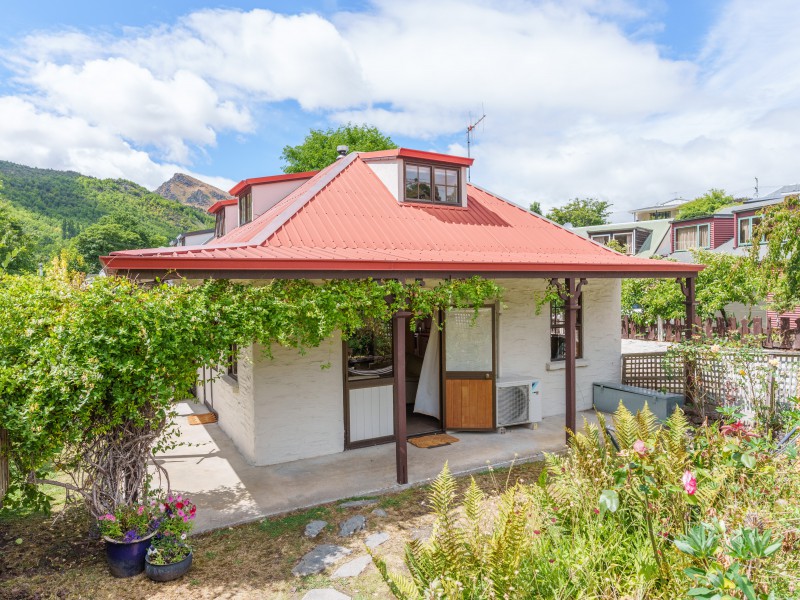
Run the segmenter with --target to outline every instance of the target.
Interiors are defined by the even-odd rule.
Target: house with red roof
[[[430,285],[447,278],[465,278],[477,275],[493,279],[504,289],[503,302],[471,312],[445,308],[412,331],[399,313],[393,325],[343,341],[340,335],[303,354],[277,347],[269,359],[256,347],[237,349],[238,355],[212,383],[207,373],[198,393],[218,415],[219,424],[251,464],[266,465],[337,453],[369,445],[392,442],[397,446],[398,481],[407,480],[405,449],[408,437],[435,432],[468,430],[494,432],[503,427],[534,424],[543,418],[558,417],[574,430],[577,411],[592,408],[591,382],[620,380],[620,293],[622,277],[679,277],[686,293],[688,315],[694,311],[694,278],[702,266],[626,256],[584,238],[468,181],[469,158],[403,148],[374,152],[351,152],[320,171],[243,180],[231,190],[232,199],[219,202],[209,209],[217,218],[214,239],[205,245],[120,251],[101,258],[107,272],[144,279],[179,277],[190,281],[211,278],[253,281],[276,278],[330,279],[334,278],[417,279]],[[563,301],[537,309],[537,300],[552,283],[561,291]]]

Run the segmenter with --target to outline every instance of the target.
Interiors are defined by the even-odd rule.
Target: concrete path
[[[674,342],[666,342],[631,339],[621,339],[621,354],[627,354],[646,353],[665,352]]]
[[[354,450],[327,456],[262,467],[248,465],[218,424],[189,425],[185,416],[194,412],[207,412],[202,403],[182,402],[177,404],[182,445],[156,458],[169,472],[172,489],[186,494],[198,505],[195,532],[201,532],[251,521],[267,516],[356,496],[367,496],[403,489],[395,482],[395,445],[389,444]],[[409,479],[412,485],[428,481],[436,477],[447,460],[452,472],[459,474],[484,470],[489,463],[498,467],[512,462],[540,459],[543,451],[559,451],[564,449],[564,416],[545,418],[536,430],[523,427],[508,428],[505,434],[457,432],[453,433],[460,441],[452,445],[423,450],[408,444]],[[588,411],[578,415],[579,426],[583,415],[594,420],[594,412]]]

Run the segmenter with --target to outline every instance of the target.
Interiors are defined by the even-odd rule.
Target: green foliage
[[[166,565],[179,563],[187,557],[192,550],[190,545],[189,545],[179,537],[167,535],[158,535],[152,542],[147,551],[147,560],[150,564],[157,565]]]
[[[611,204],[605,201],[601,201],[593,198],[575,198],[562,207],[557,207],[550,210],[547,214],[547,218],[562,225],[567,223],[571,223],[573,227],[581,227],[605,224],[608,223],[608,218],[610,211]]]
[[[0,215],[7,214],[17,222],[29,242],[25,245],[30,256],[25,267],[16,271],[33,271],[40,262],[46,264],[57,255],[67,242],[91,225],[97,223],[107,216],[114,215],[110,222],[124,225],[123,219],[136,224],[136,230],[161,244],[183,231],[202,229],[213,225],[213,219],[202,211],[159,196],[132,182],[119,179],[97,179],[72,172],[32,168],[0,160],[0,195],[7,203],[0,202]],[[97,255],[88,257],[87,264],[95,263]],[[96,232],[89,237],[103,237]],[[116,237],[106,232],[106,237]],[[117,240],[123,234],[117,233]]]
[[[326,520],[330,518],[329,509],[324,507],[315,507],[308,510],[276,518],[268,518],[262,521],[259,525],[259,529],[265,533],[269,538],[277,538],[287,533],[299,533],[311,520]]]
[[[149,504],[140,504],[136,505],[121,505],[112,512],[99,516],[98,523],[101,535],[117,541],[133,541],[144,537],[155,531],[158,526],[155,520],[156,516]]]
[[[619,253],[623,254],[627,254],[629,248],[624,244],[615,239],[610,239],[605,245],[609,248]]]
[[[348,124],[334,129],[330,128],[326,130],[312,129],[303,142],[296,146],[284,146],[281,157],[285,164],[283,168],[285,173],[294,173],[319,170],[329,165],[335,161],[338,155],[336,149],[340,145],[347,145],[350,152],[365,152],[392,149],[397,147],[391,139],[373,126]]]
[[[397,310],[408,309],[422,319],[440,307],[477,307],[498,298],[500,290],[495,283],[478,278],[448,281],[432,287],[394,281],[338,280],[316,284],[303,280],[274,280],[258,287],[222,281],[208,281],[199,286],[156,284],[148,289],[124,278],[96,278],[89,284],[54,266],[49,277],[0,275],[0,421],[8,431],[16,492],[28,492],[27,502],[36,501],[36,487],[28,484],[30,473],[36,480],[51,466],[73,474],[85,471],[88,448],[101,453],[120,452],[115,466],[124,472],[112,473],[109,467],[76,480],[76,492],[87,484],[103,486],[103,493],[91,493],[95,517],[135,500],[145,482],[145,465],[133,458],[131,436],[139,436],[138,448],[147,456],[175,442],[168,430],[172,400],[187,397],[201,366],[217,367],[232,343],[244,347],[257,343],[268,353],[272,344],[301,349],[315,347],[338,332],[346,337],[371,322],[386,322]],[[135,486],[121,490],[120,483]],[[135,478],[128,469],[138,468]]]
[[[25,233],[23,225],[13,214],[13,210],[10,204],[0,199],[0,271],[15,273],[30,271],[35,268],[34,256],[30,248],[35,244],[35,240]]]
[[[119,250],[165,246],[168,240],[150,232],[139,221],[125,214],[115,213],[101,217],[99,221],[85,228],[70,241],[70,249],[74,251],[75,260],[70,266],[76,269],[96,274],[103,267],[98,257],[107,255],[111,252]]]
[[[705,194],[687,203],[680,208],[676,216],[676,220],[682,220],[711,215],[721,208],[739,203],[732,196],[727,194],[724,190],[712,188]]]
[[[541,207],[541,203],[539,201],[535,201],[530,204],[529,208],[530,212],[540,215],[544,214]]]
[[[800,209],[800,196],[787,196],[782,204],[765,208],[759,225],[755,227],[751,249],[751,259],[754,265],[760,263],[761,272],[770,283],[770,290],[773,294],[772,302],[775,308],[782,312],[787,311],[800,304]],[[759,262],[759,253],[762,244],[766,244],[766,252],[763,260]]]

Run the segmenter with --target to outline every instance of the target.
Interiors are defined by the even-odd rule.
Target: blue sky
[[[465,154],[464,126],[485,107],[487,119],[475,134],[473,180],[524,205],[535,199],[550,207],[574,197],[593,196],[611,201],[621,216],[630,207],[666,200],[676,193],[690,198],[716,186],[744,195],[758,175],[765,190],[798,180],[790,156],[797,156],[800,60],[791,32],[800,21],[797,2],[602,0],[471,2],[408,0],[203,3],[184,0],[133,3],[33,1],[6,10],[0,31],[0,159],[53,168],[70,168],[96,176],[129,178],[153,188],[174,171],[189,172],[224,187],[240,179],[279,172],[282,146],[299,143],[310,128],[328,128],[350,121],[374,123],[401,145]]]

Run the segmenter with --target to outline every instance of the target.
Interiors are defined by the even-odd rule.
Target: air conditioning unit
[[[496,422],[498,427],[539,422],[542,420],[541,398],[539,380],[531,377],[512,375],[507,375],[496,379]]]

